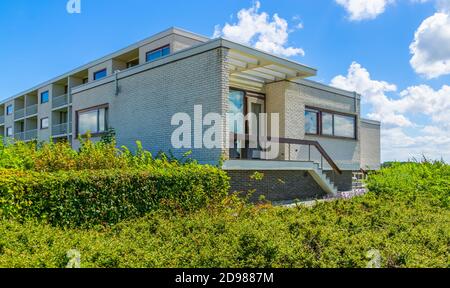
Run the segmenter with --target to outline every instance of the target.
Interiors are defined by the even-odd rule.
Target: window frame
[[[49,129],[50,126],[49,117],[42,117],[44,118],[40,118],[40,130],[45,130]],[[46,120],[47,120],[47,127],[43,127],[43,121]]]
[[[172,53],[171,49],[171,45],[169,44],[168,44],[150,51],[146,52],[145,57],[145,61],[146,63],[150,63],[160,59],[164,57],[168,56]],[[157,52],[160,51],[161,51],[161,56],[155,59],[150,61],[149,59],[149,55],[153,53]],[[163,50],[165,49],[168,48],[169,50],[169,54],[165,55],[163,55]]]
[[[318,115],[317,124],[318,125],[316,134],[312,133],[305,133],[306,135],[311,136],[315,136],[331,138],[335,139],[354,140],[358,140],[358,116],[353,114],[340,112],[316,107],[306,106],[305,109],[305,115],[307,110],[317,111]],[[335,117],[336,115],[355,119],[354,120],[354,137],[336,136]],[[332,135],[326,134],[323,133],[323,114],[332,114]],[[305,125],[306,127],[306,120]]]
[[[83,137],[87,135],[85,134],[80,134],[79,131],[79,122],[80,114],[86,113],[98,110],[105,109],[105,131],[101,132],[96,131],[95,133],[91,131],[91,135],[92,137],[96,137],[101,136],[105,134],[109,128],[109,123],[108,119],[109,115],[109,104],[101,104],[103,105],[99,105],[84,109],[76,111],[76,116],[75,114],[76,120],[75,127],[76,131],[76,135]],[[99,120],[97,117],[97,127],[99,124]],[[97,116],[98,117],[98,113]]]
[[[50,94],[48,89],[47,91],[44,91],[40,93],[40,104],[44,104],[49,103],[50,98]],[[44,103],[43,99],[43,95],[45,94],[47,95],[47,99]]]
[[[13,115],[14,113],[14,104],[9,104],[11,105],[7,105],[6,108],[6,115],[9,116]],[[11,108],[11,111],[9,111],[9,108]]]
[[[102,68],[104,69],[101,69],[93,73],[93,81],[95,81],[103,79],[107,77],[108,75],[107,68]],[[100,78],[96,78],[96,75],[100,73],[101,73],[104,72],[105,74],[106,75]]]

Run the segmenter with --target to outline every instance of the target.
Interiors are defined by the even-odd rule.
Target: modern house
[[[308,80],[317,73],[316,69],[225,39],[211,39],[176,28],[172,28],[69,72],[0,102],[0,132],[5,138],[27,141],[68,140],[74,148],[79,147],[78,135],[90,132],[96,140],[109,128],[115,128],[118,144],[133,147],[138,139],[151,152],[170,151],[179,156],[192,150],[192,157],[203,163],[217,164],[224,158],[223,167],[231,175],[233,190],[254,190],[272,200],[319,197],[325,194],[351,190],[353,173],[357,171],[380,169],[380,123],[361,118],[361,98],[357,93],[341,90]],[[175,128],[172,124],[172,116],[178,113],[186,113],[195,119],[194,110],[197,105],[202,105],[202,114],[215,113],[222,115],[220,123],[215,123],[221,130],[220,144],[212,149],[202,148],[190,148],[174,149],[171,140]],[[279,130],[275,138],[272,134],[270,140],[280,144],[277,158],[266,159],[263,149],[249,149],[245,144],[254,141],[255,127],[271,127],[272,122],[262,123],[249,120],[234,126],[228,125],[226,114],[237,110],[245,114],[276,113],[279,117]],[[256,170],[266,176],[258,181],[250,179]],[[237,135],[236,146],[228,147],[230,135]],[[200,127],[200,133],[208,127]]]

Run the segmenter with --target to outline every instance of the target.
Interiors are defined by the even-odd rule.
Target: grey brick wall
[[[360,135],[361,139],[361,168],[367,170],[379,170],[381,167],[381,127],[379,124],[371,123],[371,121],[365,121],[364,119],[361,123],[361,131]]]
[[[351,191],[352,189],[352,185],[353,179],[352,181],[353,175],[353,171],[344,171],[341,175],[336,173],[332,171],[326,171],[325,173],[327,176],[334,184],[338,189],[338,191]]]
[[[257,171],[260,173],[264,174],[263,180],[254,180],[250,178],[256,171],[226,171],[231,178],[231,192],[239,192],[246,196],[249,192],[253,193],[250,201],[258,201],[260,196],[264,195],[266,199],[270,201],[303,200],[316,199],[323,198],[326,194],[307,171],[283,171]]]
[[[137,140],[142,141],[144,147],[154,153],[161,151],[167,152],[171,150],[178,158],[186,152],[192,150],[192,157],[203,163],[217,164],[225,145],[217,149],[185,149],[173,150],[171,143],[171,136],[176,127],[171,126],[171,117],[177,113],[188,113],[193,120],[194,105],[203,105],[203,114],[214,112],[225,116],[226,107],[224,106],[227,98],[228,88],[227,72],[224,63],[227,53],[226,49],[215,49],[142,72],[123,79],[119,81],[120,92],[118,96],[115,95],[115,83],[112,82],[73,94],[73,111],[109,103],[109,121],[110,127],[116,128],[118,145],[124,145],[128,147],[134,147]],[[76,139],[73,146],[78,147],[79,143]],[[218,126],[223,128],[224,119]]]

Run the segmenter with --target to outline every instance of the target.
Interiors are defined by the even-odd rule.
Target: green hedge
[[[33,219],[44,220],[53,225],[68,227],[84,227],[113,224],[131,217],[138,217],[164,206],[168,206],[182,210],[192,210],[205,206],[211,198],[227,196],[229,188],[229,180],[226,173],[215,167],[190,164],[182,166],[167,168],[152,168],[136,170],[93,170],[44,173],[4,169],[0,169],[0,214],[3,219],[16,219],[20,220]]]

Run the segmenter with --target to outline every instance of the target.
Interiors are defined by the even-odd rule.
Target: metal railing
[[[15,120],[20,119],[25,117],[25,109],[23,108],[21,109],[19,109],[15,110],[14,114],[14,118]]]
[[[269,137],[264,141],[287,145],[287,150],[286,161],[306,161],[318,163],[323,171],[325,162],[330,166],[330,168],[339,174],[343,174],[341,170],[321,145],[316,141],[296,139],[282,138]],[[248,135],[238,135],[232,133],[230,136],[230,143],[236,143],[237,141],[241,141],[245,142],[244,147],[249,147],[250,141],[254,142],[260,140],[257,137]],[[251,154],[255,151],[264,151],[261,149],[239,148],[240,152],[234,159],[254,159]],[[263,147],[267,147],[267,145],[260,145]],[[266,159],[258,159],[262,161]],[[236,148],[231,149],[235,150]]]
[[[57,108],[65,106],[69,104],[69,98],[67,94],[59,96],[53,98],[52,102],[52,106],[53,108]]]
[[[72,131],[72,124],[70,121],[68,125],[68,123],[63,123],[55,125],[53,125],[52,130],[52,135],[55,136],[70,134]]]
[[[4,124],[5,122],[5,116],[1,115],[3,116],[0,116],[0,124]]]
[[[38,130],[36,129],[32,129],[34,130],[29,130],[25,132],[24,140],[28,141],[37,139],[38,137]]]
[[[36,103],[35,105],[31,105],[26,107],[26,113],[25,111],[26,116],[29,116],[37,114],[38,110],[38,106]]]
[[[24,141],[25,139],[25,132],[19,132],[14,134],[14,139],[20,141]]]

